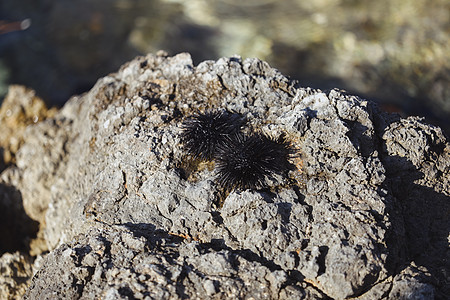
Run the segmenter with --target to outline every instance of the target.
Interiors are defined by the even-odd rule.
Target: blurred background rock
[[[0,0],[0,99],[4,97],[9,83],[23,84],[36,90],[38,95],[51,105],[62,105],[71,95],[85,92],[102,76],[114,71],[122,64],[137,55],[164,49],[170,54],[186,51],[191,53],[195,62],[237,54],[243,57],[257,57],[266,61],[304,86],[326,89],[338,87],[367,99],[376,100],[387,110],[400,112],[404,114],[425,116],[429,122],[439,125],[450,133],[450,0],[383,0],[370,2],[354,0],[287,0],[283,1],[271,0],[86,0]]]

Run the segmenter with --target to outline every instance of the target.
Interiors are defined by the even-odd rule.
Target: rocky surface
[[[3,170],[7,164],[15,163],[15,154],[23,143],[23,135],[28,125],[37,123],[47,118],[51,117],[56,113],[56,109],[47,109],[47,108],[43,100],[38,97],[33,90],[17,85],[11,85],[8,90],[8,94],[2,102],[2,106],[0,108],[0,121],[2,133],[0,135],[0,144],[2,149],[0,157],[0,170]]]
[[[188,53],[170,57],[161,53],[138,58],[124,65],[118,72],[100,79],[90,92],[80,97],[73,97],[54,117],[28,127],[24,134],[24,143],[16,154],[16,164],[1,173],[1,185],[8,187],[2,197],[12,189],[19,192],[25,214],[41,224],[38,234],[45,242],[47,248],[31,249],[35,254],[45,251],[34,266],[36,272],[25,295],[26,299],[65,298],[191,298],[318,299],[359,297],[363,299],[417,299],[442,298],[449,293],[449,184],[450,146],[441,129],[427,124],[418,117],[403,118],[380,111],[375,104],[337,90],[325,92],[301,87],[261,60],[235,57],[203,62],[195,67]],[[275,136],[284,133],[299,151],[288,174],[261,190],[237,190],[224,194],[216,182],[213,163],[193,161],[184,152],[180,142],[182,120],[196,112],[220,107],[246,116],[249,127]]]
[[[21,299],[28,287],[30,278],[33,274],[32,269],[32,259],[29,255],[18,252],[6,253],[0,257],[0,296],[1,299]]]

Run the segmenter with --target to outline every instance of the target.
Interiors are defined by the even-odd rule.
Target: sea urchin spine
[[[238,133],[229,137],[226,143],[222,143],[218,149],[217,154],[215,158],[217,170],[217,182],[226,190],[231,190],[237,188],[243,189],[264,187],[266,178],[271,178],[276,174],[281,174],[287,169],[289,164],[288,160],[293,151],[289,142],[282,135],[278,139],[274,139],[262,133],[258,133],[248,136]]]
[[[231,135],[235,134],[239,131],[243,121],[240,115],[231,113],[224,111],[215,111],[195,115],[187,119],[182,125],[183,129],[182,140],[184,147],[188,153],[195,158],[209,160],[213,158],[218,147],[223,147],[224,145]]]

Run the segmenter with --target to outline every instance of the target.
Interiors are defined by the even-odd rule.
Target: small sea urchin
[[[229,137],[226,143],[222,143],[217,152],[215,158],[217,170],[217,182],[226,190],[231,190],[235,188],[247,189],[248,188],[259,188],[264,186],[265,179],[273,177],[273,175],[282,173],[287,169],[289,164],[288,160],[292,151],[290,143],[282,135],[278,139],[274,139],[262,133],[258,133],[248,136],[238,133]]]
[[[215,111],[195,115],[187,119],[182,125],[183,129],[182,140],[184,146],[187,152],[195,158],[208,160],[213,158],[217,148],[223,145],[231,135],[235,134],[239,131],[243,121],[240,115],[231,113],[224,111]]]

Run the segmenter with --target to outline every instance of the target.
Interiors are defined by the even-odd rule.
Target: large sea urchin
[[[223,147],[225,142],[229,139],[230,136],[235,134],[239,131],[243,121],[242,117],[240,115],[223,111],[216,111],[212,112],[207,112],[203,114],[197,114],[187,119],[182,125],[183,129],[182,140],[184,146],[187,152],[195,158],[208,160],[213,158],[218,147]]]
[[[287,169],[289,164],[288,159],[293,151],[289,142],[282,135],[278,139],[274,139],[262,133],[258,133],[248,136],[238,133],[229,137],[227,142],[221,144],[215,157],[217,172],[217,182],[226,190],[231,190],[237,188],[245,189],[250,188],[259,188],[264,187],[266,177],[270,178],[274,175],[283,173]]]

